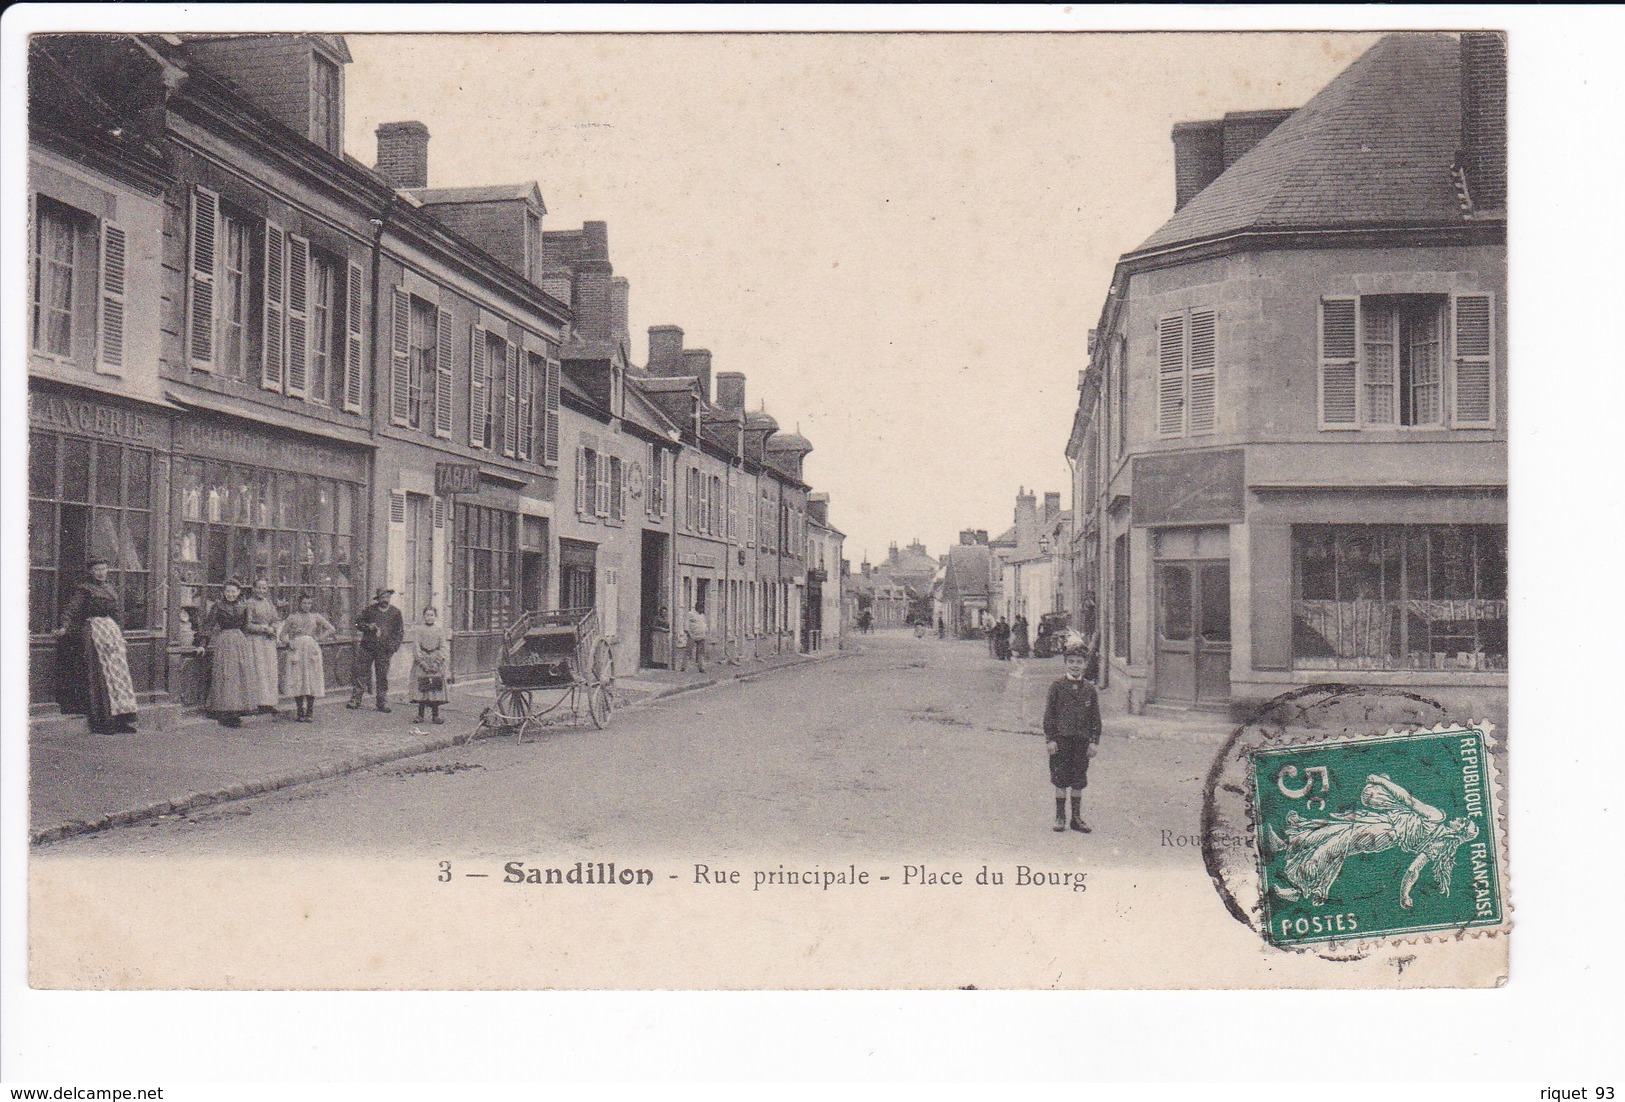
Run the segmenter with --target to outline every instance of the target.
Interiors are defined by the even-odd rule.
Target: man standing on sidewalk
[[[1087,770],[1101,737],[1102,726],[1098,696],[1094,686],[1084,677],[1088,660],[1087,645],[1083,638],[1069,634],[1064,651],[1065,676],[1054,681],[1049,689],[1043,724],[1051,778],[1055,794],[1055,816],[1053,830],[1060,833],[1068,829],[1088,834],[1091,829],[1081,818],[1081,796],[1087,781]],[[1070,789],[1070,820],[1066,807]]]
[[[705,657],[705,645],[708,634],[708,623],[704,613],[704,600],[697,600],[694,606],[686,614],[684,626],[688,645],[684,648],[680,670],[685,672],[691,658],[701,673],[706,672]]]
[[[404,624],[401,612],[391,605],[393,590],[381,587],[375,594],[374,601],[356,616],[354,623],[361,635],[353,668],[353,692],[347,708],[358,709],[370,686],[375,686],[377,711],[384,712],[392,711],[387,702],[389,664],[404,640]]]

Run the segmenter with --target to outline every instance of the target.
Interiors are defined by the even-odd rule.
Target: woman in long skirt
[[[281,618],[270,596],[270,587],[267,579],[260,577],[255,583],[252,597],[244,602],[248,615],[248,623],[245,629],[254,663],[258,698],[258,711],[268,714],[277,714],[279,702],[277,640]]]
[[[89,578],[78,586],[64,610],[62,622],[56,633],[58,640],[58,699],[63,713],[86,715],[92,733],[134,733],[137,708],[135,692],[128,665],[126,646],[121,628],[122,604],[117,591],[108,583],[109,565],[106,559],[92,558],[87,565]]]
[[[210,637],[211,669],[208,709],[224,727],[241,727],[241,715],[259,708],[260,691],[254,659],[245,629],[249,621],[248,609],[241,599],[241,587],[234,581],[227,581],[223,587],[222,599],[210,611],[204,625]]]
[[[314,700],[325,695],[325,678],[320,643],[335,636],[337,630],[321,613],[313,611],[313,599],[309,594],[299,597],[299,610],[283,621],[279,637],[286,648],[283,661],[283,692],[296,700],[297,722],[313,722]]]
[[[432,709],[432,723],[439,724],[444,722],[440,714],[440,706],[449,701],[448,680],[450,670],[448,642],[444,630],[437,625],[438,610],[431,606],[424,610],[422,616],[423,622],[414,632],[414,645],[412,670],[413,702],[418,705],[417,720],[422,722],[426,708]]]

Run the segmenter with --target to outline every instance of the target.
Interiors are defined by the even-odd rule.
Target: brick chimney
[[[977,531],[968,529],[962,530],[959,534],[959,542],[961,546],[974,546],[977,542]]]
[[[1469,196],[1475,210],[1505,210],[1507,201],[1507,132],[1506,99],[1507,63],[1505,36],[1495,32],[1463,32],[1460,41],[1461,119],[1461,166],[1467,179]]]
[[[708,403],[712,401],[712,352],[702,349],[683,349],[681,355],[683,368],[680,374],[698,377],[702,399]]]
[[[1058,492],[1045,492],[1044,502],[1043,524],[1047,525],[1053,521],[1061,512],[1060,500],[1062,495]]]
[[[1177,123],[1172,130],[1172,139],[1175,149],[1175,176],[1176,194],[1175,211],[1179,210],[1222,173],[1224,166],[1224,137],[1222,120]]]
[[[1272,109],[1268,110],[1233,112],[1226,113],[1222,121],[1222,164],[1226,170],[1248,152],[1295,112],[1291,109]]]
[[[629,314],[629,279],[617,276],[612,278],[610,286],[610,337],[628,351],[630,347]]]
[[[416,120],[382,123],[376,128],[377,146],[377,162],[374,168],[398,189],[419,189],[428,187],[428,154],[429,132],[425,124]]]
[[[738,372],[720,372],[715,376],[716,405],[725,410],[742,411],[745,407],[746,386],[745,374]]]
[[[1037,551],[1038,519],[1036,504],[1036,495],[1023,489],[1017,492],[1015,518],[1017,553],[1024,557]]]
[[[684,374],[683,359],[683,329],[673,325],[650,326],[648,333],[649,348],[648,361],[648,370],[651,374],[661,376],[679,376]]]
[[[574,312],[577,332],[586,340],[610,340],[614,326],[611,284],[614,271],[608,257],[607,224],[600,221],[583,223],[579,253],[573,269],[572,307]]]

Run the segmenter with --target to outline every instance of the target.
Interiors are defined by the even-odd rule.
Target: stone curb
[[[139,808],[107,814],[94,820],[74,820],[30,831],[28,843],[32,846],[151,820],[167,815],[179,815],[220,803],[231,802],[325,779],[330,779],[374,766],[468,744],[462,734],[437,736],[415,745],[364,754],[359,757],[309,766],[267,780],[236,783],[218,791],[194,793],[155,802]],[[737,673],[704,681],[671,686],[619,710],[639,711],[667,698],[814,662],[846,657],[846,651],[828,655],[802,657],[743,674]]]

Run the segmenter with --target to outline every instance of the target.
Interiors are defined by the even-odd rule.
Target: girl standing
[[[268,580],[262,577],[255,582],[253,596],[244,603],[248,613],[248,622],[245,631],[253,658],[258,711],[268,714],[277,714],[279,701],[278,680],[277,640],[281,618],[275,603],[271,600]]]
[[[320,613],[313,611],[313,598],[307,594],[300,597],[297,611],[282,622],[279,638],[287,648],[283,663],[283,691],[296,700],[297,722],[313,722],[314,699],[325,695],[325,678],[320,643],[334,637],[337,629]]]
[[[249,623],[249,611],[241,596],[241,586],[234,580],[224,583],[221,599],[211,609],[204,623],[204,630],[208,633],[211,661],[208,709],[224,727],[240,728],[242,714],[256,710],[259,706],[260,694],[255,663],[245,631]]]
[[[444,630],[437,625],[438,610],[431,606],[423,610],[422,623],[414,633],[414,654],[411,674],[414,691],[413,701],[418,705],[417,721],[424,720],[426,707],[432,710],[432,722],[439,725],[444,722],[440,714],[440,707],[449,700],[447,681],[449,673],[449,649]]]
[[[58,699],[64,714],[86,714],[92,733],[134,733],[137,703],[128,665],[126,646],[121,630],[122,604],[117,591],[108,583],[109,565],[106,559],[92,558],[87,562],[88,579],[77,587],[63,612],[62,624],[55,633],[58,639]]]

